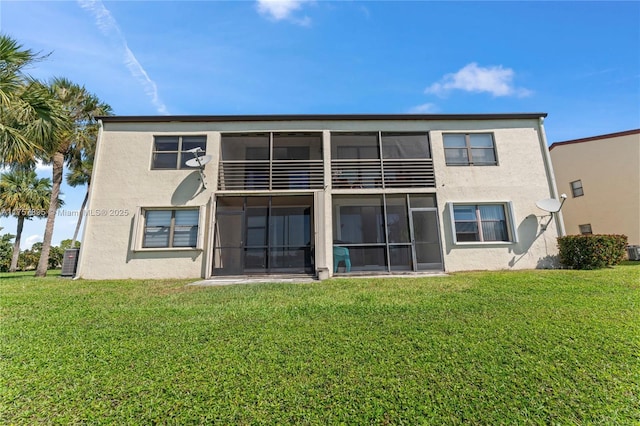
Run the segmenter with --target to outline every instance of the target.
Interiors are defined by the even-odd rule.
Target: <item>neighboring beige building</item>
[[[540,227],[550,218],[535,206],[538,200],[557,197],[543,124],[544,113],[525,114],[403,115],[180,116],[102,117],[86,221],[77,275],[84,278],[205,278],[229,275],[297,274],[314,275],[404,273],[471,270],[522,269],[551,266],[556,250],[557,228],[554,220],[545,230]],[[196,156],[205,164],[202,169],[190,167]]]
[[[640,129],[633,130],[574,140],[552,143],[550,150],[558,191],[569,195],[562,209],[566,234],[623,234],[628,236],[629,245],[640,245]]]

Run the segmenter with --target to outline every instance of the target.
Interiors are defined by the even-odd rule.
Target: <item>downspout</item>
[[[539,117],[540,140],[544,163],[547,174],[550,191],[551,196],[555,199],[558,199],[557,187],[551,159],[549,151],[543,121],[544,123],[544,117]],[[562,212],[559,211],[555,214],[556,226],[559,236],[566,236],[563,219]]]
[[[92,171],[91,182],[87,204],[85,207],[85,211],[89,212],[92,205],[93,195],[96,189],[95,180],[99,166],[98,157],[99,159],[99,153],[101,146],[101,142],[103,134],[103,124],[102,120],[98,120],[98,135],[96,141],[96,146]],[[85,242],[87,241],[86,234],[89,222],[92,221],[92,214],[87,214],[83,225],[82,238],[78,259],[77,267],[74,279],[82,278],[83,268],[83,256],[86,246]],[[80,212],[82,215],[84,212]]]

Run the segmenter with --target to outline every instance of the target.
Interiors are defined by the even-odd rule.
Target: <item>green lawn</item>
[[[338,279],[310,284],[269,284],[216,287],[186,287],[187,281],[74,281],[53,277],[35,279],[29,274],[0,274],[0,424],[71,423],[110,424],[443,424],[640,424],[640,266],[637,262],[597,271],[545,271],[461,273],[446,277],[363,279]]]

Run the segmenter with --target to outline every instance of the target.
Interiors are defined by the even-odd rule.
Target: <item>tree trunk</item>
[[[79,231],[80,229],[84,214],[84,212],[88,199],[90,184],[88,184],[84,199],[81,206],[78,219],[72,240],[70,248],[75,248],[75,245]]]
[[[57,151],[53,156],[52,168],[53,172],[52,188],[50,204],[48,211],[42,249],[35,276],[38,277],[45,277],[47,272],[49,255],[57,210],[58,206],[58,200],[60,192],[63,175],[64,161],[64,155]]]
[[[21,215],[17,215],[17,228],[12,257],[9,272],[16,272],[20,251],[20,242],[24,224],[25,216]]]

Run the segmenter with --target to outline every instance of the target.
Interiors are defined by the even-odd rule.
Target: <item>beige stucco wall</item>
[[[202,249],[160,250],[139,250],[140,244],[138,226],[140,221],[139,208],[145,207],[197,206],[202,208],[203,223],[209,215],[208,206],[211,192],[207,190],[200,192],[201,184],[198,172],[189,170],[151,170],[151,158],[154,132],[143,132],[103,131],[99,142],[92,182],[88,216],[86,221],[77,276],[88,278],[190,278],[203,276],[204,270],[203,260],[208,236],[206,227],[201,227]],[[200,131],[184,131],[179,134],[206,134],[209,141],[215,140],[216,134]],[[210,163],[205,170],[211,188],[216,181]],[[207,153],[214,154],[213,143],[208,142]]]
[[[567,194],[568,198],[563,208],[564,221],[567,234],[580,234],[579,225],[590,224],[594,234],[624,234],[628,236],[629,244],[640,245],[640,131],[633,134],[556,145],[550,152],[555,172],[558,190]],[[569,182],[581,180],[584,192],[583,196],[573,198]]]
[[[554,220],[543,233],[539,225],[548,221],[547,213],[537,208],[536,201],[554,197],[547,178],[539,130],[536,122],[518,123],[519,128],[511,128],[494,123],[493,131],[499,165],[476,167],[459,166],[455,167],[445,165],[442,132],[432,132],[431,137],[435,170],[437,171],[437,196],[441,222],[445,267],[447,271],[499,269],[530,269],[538,267],[550,267],[553,259],[549,257],[557,254],[556,239],[558,235]],[[450,216],[446,203],[471,202],[512,202],[515,223],[513,231],[518,233],[518,243],[453,243]],[[480,126],[476,123],[460,123],[454,130],[477,132]]]
[[[329,143],[330,131],[429,131],[437,188],[386,191],[391,192],[435,192],[437,196],[444,263],[446,271],[485,269],[517,269],[547,266],[548,257],[556,254],[556,230],[553,221],[545,232],[539,233],[540,216],[545,214],[535,206],[536,200],[553,197],[552,188],[545,170],[544,157],[546,146],[541,136],[538,119],[444,121],[424,120],[235,122],[187,123],[174,122],[152,123],[106,123],[99,140],[89,204],[90,213],[107,210],[107,215],[87,216],[77,276],[86,278],[193,278],[209,276],[211,268],[213,212],[219,154],[220,132],[298,130],[323,131],[325,145]],[[453,244],[448,206],[448,202],[510,202],[514,205],[515,227],[521,242],[504,244]],[[200,248],[196,250],[140,250],[139,208],[144,207],[168,207],[173,206],[199,206],[202,210]],[[150,170],[154,134],[207,135],[207,153],[214,158],[205,168],[207,188],[200,192],[199,174],[195,171],[181,170]],[[483,167],[445,166],[442,131],[488,131],[494,133],[499,165]],[[332,271],[331,191],[327,184],[327,192],[322,191],[315,197],[324,204],[324,213],[316,214],[316,223],[325,225],[316,237],[316,243],[324,244],[318,251],[316,267],[325,267]],[[325,166],[330,168],[330,158],[325,154]],[[349,194],[349,190],[337,190],[333,193]],[[364,192],[384,192],[379,190],[360,190]],[[325,183],[330,184],[329,173]]]

